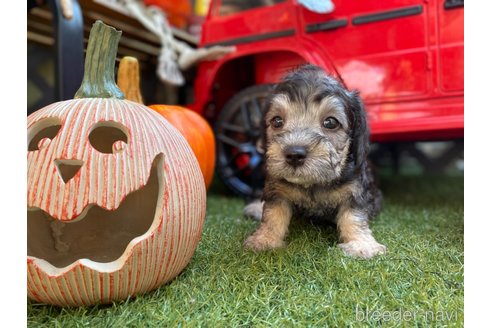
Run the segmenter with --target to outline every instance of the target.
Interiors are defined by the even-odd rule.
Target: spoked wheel
[[[222,181],[235,193],[246,198],[257,198],[261,196],[265,177],[263,151],[261,144],[262,132],[262,122],[266,104],[266,99],[273,89],[273,85],[256,85],[245,89],[237,94],[226,103],[215,124],[215,130],[217,145],[217,172]]]

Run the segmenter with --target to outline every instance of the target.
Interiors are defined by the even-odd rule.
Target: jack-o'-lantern
[[[204,181],[197,161],[187,142],[174,127],[158,114],[143,105],[124,100],[114,81],[114,63],[117,45],[121,33],[97,21],[91,31],[87,52],[84,80],[74,100],[63,101],[45,107],[30,115],[27,122],[28,145],[27,159],[28,163],[27,213],[28,227],[28,296],[36,301],[63,306],[76,306],[106,303],[149,291],[177,276],[189,262],[199,241],[205,216],[206,196]]]

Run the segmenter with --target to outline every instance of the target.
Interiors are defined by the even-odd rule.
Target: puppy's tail
[[[259,200],[254,200],[254,201],[247,205],[245,207],[243,211],[244,216],[258,221],[261,220],[262,216],[264,202],[263,202]]]

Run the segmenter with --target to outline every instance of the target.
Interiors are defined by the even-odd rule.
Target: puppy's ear
[[[357,91],[349,92],[349,105],[352,115],[351,144],[350,153],[354,161],[355,167],[359,168],[366,159],[369,151],[369,136],[370,134],[367,122],[365,109],[361,99]]]
[[[262,118],[260,127],[261,135],[259,139],[259,143],[256,145],[260,147],[259,151],[265,154],[268,146],[267,139],[267,123],[265,119],[272,106],[272,101],[275,95],[273,91],[276,86],[277,85],[272,85],[271,87],[272,92],[267,96],[262,106],[261,111],[262,109]]]

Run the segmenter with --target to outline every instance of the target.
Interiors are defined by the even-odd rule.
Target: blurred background
[[[374,131],[371,158],[383,175],[407,174],[464,175],[463,60],[463,0],[429,0],[423,6],[422,1],[366,1],[354,4],[340,1],[323,1],[159,0],[126,1],[120,0],[27,0],[28,95],[27,115],[53,102],[72,98],[82,79],[84,51],[92,24],[99,19],[123,32],[118,51],[116,73],[121,59],[126,56],[137,58],[140,66],[140,88],[145,104],[164,104],[188,107],[202,115],[214,130],[217,144],[217,172],[226,188],[241,196],[252,197],[263,184],[251,182],[262,179],[260,152],[255,144],[259,134],[243,129],[256,130],[254,108],[248,107],[246,117],[242,116],[241,108],[245,103],[231,104],[231,99],[254,86],[274,83],[283,72],[305,62],[313,62],[337,73],[349,88],[361,89]],[[139,3],[143,9],[157,7],[167,18],[173,40],[192,49],[209,49],[214,46],[236,46],[235,52],[212,60],[199,61],[181,71],[184,81],[182,85],[166,83],[156,73],[162,48],[162,39],[132,13],[129,3]],[[406,130],[387,130],[386,123],[395,123],[410,124]]]

